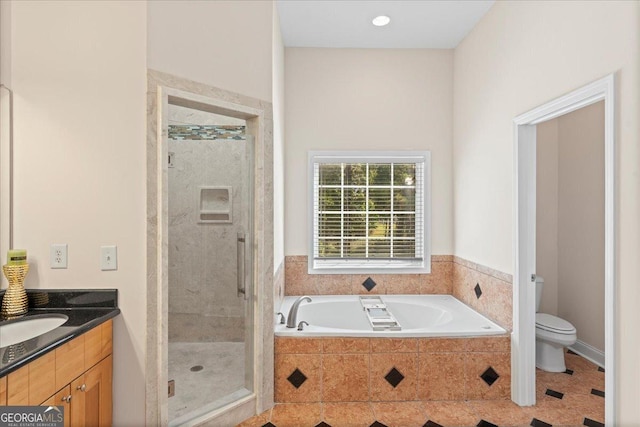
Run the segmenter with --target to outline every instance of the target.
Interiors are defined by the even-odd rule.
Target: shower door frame
[[[168,247],[168,140],[168,103],[246,120],[247,134],[253,138],[253,234],[251,251],[252,255],[253,281],[250,285],[253,326],[253,389],[249,395],[190,421],[187,426],[213,420],[233,425],[273,406],[273,365],[265,362],[273,359],[273,292],[267,291],[273,289],[273,220],[272,107],[270,103],[152,70],[148,70],[147,183],[147,286],[146,425],[168,425]]]

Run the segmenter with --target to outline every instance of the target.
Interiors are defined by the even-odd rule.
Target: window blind
[[[407,266],[423,262],[424,258],[425,163],[422,157],[392,159],[388,161],[378,158],[370,160],[363,158],[353,160],[321,158],[313,160],[313,259],[329,264],[333,261],[336,266],[348,264],[401,264]]]

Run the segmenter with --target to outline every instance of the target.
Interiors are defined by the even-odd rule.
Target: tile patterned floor
[[[300,403],[278,404],[272,409],[241,423],[238,427],[408,427],[424,427],[453,426],[457,427],[530,426],[537,427],[560,426],[576,426],[599,427],[604,425],[604,371],[585,359],[569,352],[566,356],[567,373],[550,373],[537,370],[537,404],[533,407],[520,407],[508,400],[444,401],[323,403]]]

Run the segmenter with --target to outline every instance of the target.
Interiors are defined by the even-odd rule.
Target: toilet
[[[577,340],[577,333],[575,327],[569,322],[554,315],[543,313],[538,313],[539,309],[544,281],[542,277],[536,276],[535,285],[536,283],[536,367],[542,370],[550,372],[565,372],[566,368],[564,356],[564,348],[571,345],[575,344]]]

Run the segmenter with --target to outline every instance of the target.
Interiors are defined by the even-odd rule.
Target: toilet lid
[[[565,320],[550,314],[542,313],[536,313],[536,327],[552,332],[564,334],[571,334],[576,332],[575,328],[572,324]]]

